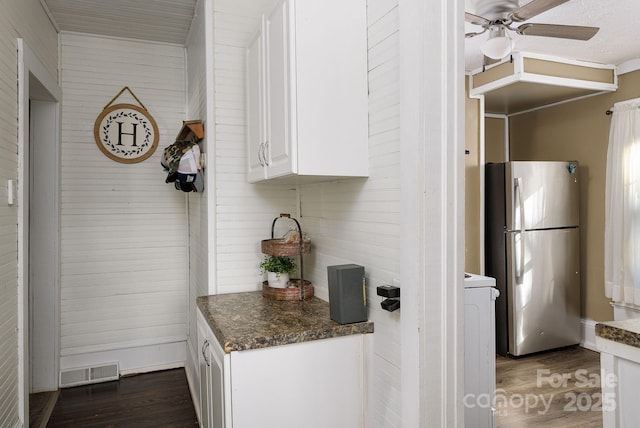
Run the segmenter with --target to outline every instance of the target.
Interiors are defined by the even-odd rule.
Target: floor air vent
[[[68,369],[62,370],[60,374],[60,388],[103,382],[119,379],[119,367],[117,362],[109,363],[98,366]]]

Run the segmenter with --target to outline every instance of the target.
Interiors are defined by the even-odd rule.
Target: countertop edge
[[[223,348],[226,353],[256,349],[262,349],[270,347],[298,343],[341,337],[352,335],[365,334],[373,333],[373,323],[369,321],[360,323],[364,328],[357,327],[352,329],[342,328],[327,330],[313,331],[313,330],[296,333],[275,335],[267,337],[265,336],[253,338],[250,343],[240,338],[236,340],[232,339],[227,340]]]
[[[370,334],[374,332],[374,323],[370,321],[348,324],[339,324],[329,320],[333,325],[299,331],[295,331],[266,335],[258,333],[249,336],[245,335],[236,337],[226,334],[221,329],[208,308],[208,300],[210,296],[201,296],[196,299],[196,305],[225,353],[230,353],[236,351],[243,351],[255,349],[262,349],[270,347],[346,336],[362,334]],[[328,307],[328,303],[323,301]]]
[[[595,333],[597,337],[638,348],[640,348],[640,332],[635,331],[625,328],[623,322],[617,321],[610,322],[600,322],[595,324]],[[638,320],[626,320],[626,323],[630,325],[635,324],[640,328],[640,319]]]

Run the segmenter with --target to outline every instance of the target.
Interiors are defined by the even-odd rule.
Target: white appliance
[[[465,274],[465,393],[464,400],[466,428],[495,428],[496,422],[494,399],[496,386],[495,373],[496,354],[495,349],[495,301],[500,292],[495,288],[496,283],[494,278],[472,274]]]

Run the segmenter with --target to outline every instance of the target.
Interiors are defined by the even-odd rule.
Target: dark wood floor
[[[139,428],[176,427],[197,427],[198,423],[183,368],[120,378],[118,381],[68,388],[62,390],[46,427],[134,427]]]
[[[498,427],[503,428],[536,427],[602,427],[602,418],[599,400],[600,387],[599,378],[600,373],[599,354],[579,347],[537,354],[517,359],[498,357],[496,366],[497,372],[497,391]],[[47,427],[197,427],[198,423],[183,368],[122,378],[118,381],[65,389],[61,391]]]
[[[29,424],[30,428],[46,428],[47,421],[48,421],[59,396],[59,390],[54,391],[35,393],[29,395]]]
[[[575,347],[556,351],[541,353],[516,359],[498,357],[496,366],[497,378],[496,400],[498,412],[498,427],[503,428],[532,427],[561,427],[602,428],[602,421],[599,354],[581,347]]]

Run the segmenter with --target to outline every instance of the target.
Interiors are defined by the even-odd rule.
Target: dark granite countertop
[[[373,321],[341,325],[331,320],[329,314],[329,303],[315,297],[303,301],[281,301],[265,299],[260,291],[197,297],[197,304],[223,349],[225,353],[315,340],[349,335],[373,333]]]
[[[640,319],[627,319],[629,320],[613,321],[598,323],[595,325],[596,336],[616,342],[640,348]]]

